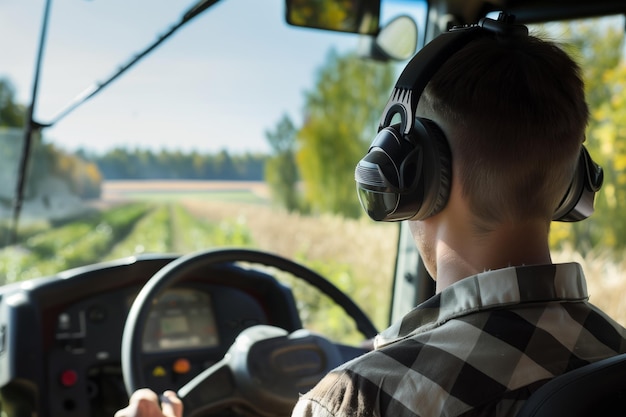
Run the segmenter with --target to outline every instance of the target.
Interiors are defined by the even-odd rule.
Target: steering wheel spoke
[[[240,334],[223,359],[197,376],[178,391],[186,410],[191,410],[187,417],[218,411],[222,408],[230,406],[254,409],[254,414],[272,416],[289,415],[299,395],[309,390],[329,371],[342,363],[343,359],[337,346],[321,336],[302,330],[289,334],[284,330],[273,326],[259,325],[245,330]]]
[[[184,416],[189,417],[214,412],[240,402],[245,402],[242,396],[237,392],[232,371],[227,358],[224,358],[198,375],[182,387],[177,393],[184,405]]]

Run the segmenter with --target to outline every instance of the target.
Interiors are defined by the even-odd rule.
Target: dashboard
[[[0,291],[0,412],[10,417],[27,416],[111,416],[127,403],[121,367],[121,341],[126,317],[133,301],[143,286],[156,272],[176,258],[172,255],[151,255],[99,264],[64,272],[58,275],[4,286]],[[291,291],[269,274],[229,263],[206,266],[189,273],[175,285],[165,290],[153,301],[142,338],[143,374],[146,385],[158,392],[168,389],[177,389],[203,370],[221,359],[241,331],[257,324],[273,325],[291,332],[302,326]]]

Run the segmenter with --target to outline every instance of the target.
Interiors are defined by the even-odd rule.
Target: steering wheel
[[[207,369],[178,390],[178,394],[183,402],[185,416],[189,417],[212,412],[228,407],[253,409],[256,414],[270,416],[289,416],[299,394],[313,387],[326,373],[346,360],[337,346],[325,338],[302,329],[290,334],[283,329],[259,324],[241,332],[222,360]],[[355,321],[357,329],[368,339],[376,336],[377,330],[365,313],[346,295],[319,274],[301,265],[282,257],[265,252],[241,249],[225,249],[198,252],[178,258],[161,269],[146,283],[133,302],[125,324],[122,340],[122,373],[128,395],[142,387],[142,337],[152,302],[161,292],[182,279],[190,273],[214,264],[241,262],[253,263],[273,267],[289,273],[315,287],[328,296]]]

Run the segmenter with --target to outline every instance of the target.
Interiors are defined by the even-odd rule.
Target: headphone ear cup
[[[432,120],[416,118],[412,130],[407,134],[403,134],[398,125],[387,126],[379,131],[366,155],[358,163],[355,169],[355,179],[360,202],[364,210],[375,221],[423,220],[440,212],[446,205],[450,194],[451,178],[451,152],[443,131]]]
[[[423,133],[418,133],[418,137],[414,138],[418,143],[422,143],[425,149],[430,151],[425,152],[421,175],[423,176],[425,185],[423,206],[413,220],[423,220],[440,212],[447,204],[450,194],[452,175],[452,163],[451,152],[448,141],[440,127],[434,121],[423,118],[416,118],[414,131]]]
[[[554,214],[552,219],[556,221],[567,222],[575,222],[583,220],[589,217],[594,211],[595,194],[599,191],[602,185],[604,176],[602,168],[593,161],[586,148],[582,146],[577,166],[572,181]]]

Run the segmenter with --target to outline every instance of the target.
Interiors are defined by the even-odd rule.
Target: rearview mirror
[[[379,29],[380,9],[380,0],[356,0],[348,1],[326,0],[286,0],[286,19],[287,23],[295,26],[321,29],[334,31],[373,35],[377,34]]]

